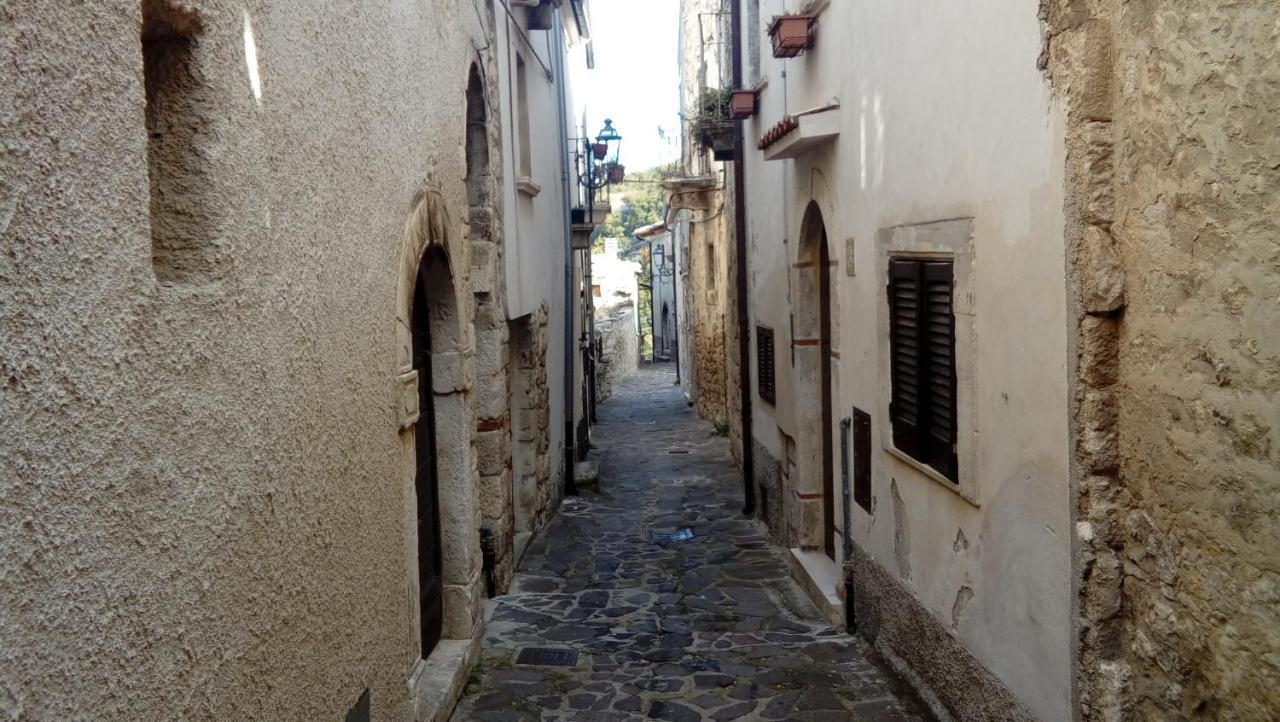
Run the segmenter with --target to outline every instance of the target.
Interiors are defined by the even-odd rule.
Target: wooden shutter
[[[757,387],[760,398],[772,405],[776,405],[775,358],[775,350],[774,333],[772,329],[762,326],[756,326],[757,348]]]
[[[895,260],[890,262],[889,285],[891,380],[892,387],[890,412],[894,444],[897,449],[930,466],[954,482],[958,480],[955,345],[955,328],[953,302],[953,263],[949,261]]]
[[[861,508],[870,514],[872,497],[871,482],[871,416],[866,412],[855,407],[853,411],[852,423],[853,443],[853,499]]]
[[[923,267],[923,307],[925,315],[924,348],[926,359],[926,384],[927,422],[924,428],[926,456],[923,460],[954,482],[958,480],[956,448],[957,437],[955,343],[955,328],[953,308],[953,264],[949,262],[924,262]]]
[[[890,411],[894,446],[914,458],[920,458],[921,397],[920,280],[920,262],[894,260],[890,262],[889,295],[891,372],[891,398]]]

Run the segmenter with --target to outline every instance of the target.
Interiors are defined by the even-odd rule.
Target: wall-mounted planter
[[[730,102],[730,117],[738,120],[752,117],[755,114],[757,105],[757,95],[756,91],[748,89],[741,89],[732,91]]]
[[[704,148],[709,148],[712,152],[715,161],[734,161],[734,129],[732,124],[726,124],[705,132],[701,142]]]
[[[813,47],[814,41],[813,29],[817,18],[812,15],[782,15],[774,18],[769,28],[768,32],[772,40],[773,50],[773,56],[777,58],[793,58]]]

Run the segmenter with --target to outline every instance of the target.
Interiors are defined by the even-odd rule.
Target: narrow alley
[[[492,600],[482,654],[453,720],[628,720],[644,718],[675,720],[800,719],[805,720],[906,720],[923,718],[920,709],[869,655],[864,642],[826,624],[790,575],[782,555],[762,536],[757,522],[741,514],[741,482],[729,454],[728,442],[688,410],[670,366],[656,366],[624,381],[601,409],[596,439],[601,466],[598,489],[565,500],[558,515],[526,552],[508,595]],[[577,661],[564,666],[519,660],[536,649],[564,650]],[[654,541],[649,535],[691,530],[690,540]]]

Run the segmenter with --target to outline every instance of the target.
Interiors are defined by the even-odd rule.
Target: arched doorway
[[[801,228],[797,267],[800,295],[795,320],[795,361],[798,379],[797,398],[802,462],[808,467],[803,470],[804,488],[797,489],[801,507],[801,545],[820,546],[828,557],[835,559],[836,551],[835,535],[836,503],[834,491],[833,397],[834,389],[832,358],[836,343],[836,320],[834,315],[831,280],[832,261],[823,217],[817,202],[811,202],[806,209]],[[817,509],[803,509],[807,505],[821,505],[820,513]]]
[[[431,249],[424,254],[419,266],[413,293],[411,319],[413,369],[418,373],[418,421],[414,430],[414,445],[418,567],[422,657],[427,657],[440,640],[443,622],[443,572],[439,499],[439,472],[436,449],[436,427],[432,367],[432,316],[431,289],[447,287],[448,264],[438,250]],[[444,285],[437,277],[442,273],[446,275]]]

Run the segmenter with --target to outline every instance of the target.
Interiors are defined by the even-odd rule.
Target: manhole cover
[[[516,660],[517,664],[544,666],[556,666],[571,667],[577,664],[578,652],[572,649],[535,647],[529,647],[521,650]]]
[[[683,528],[678,530],[670,532],[659,532],[651,530],[647,533],[652,541],[686,541],[692,539],[694,535],[691,529],[687,528]]]

